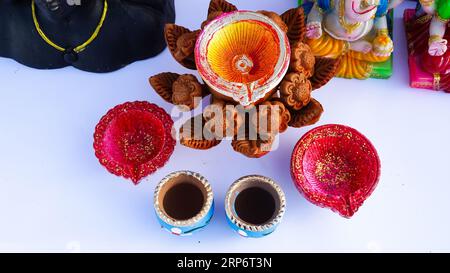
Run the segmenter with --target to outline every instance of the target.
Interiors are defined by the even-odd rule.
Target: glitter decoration
[[[173,124],[171,117],[161,108],[154,104],[147,102],[138,102],[128,102],[117,106],[110,110],[106,115],[102,117],[95,130],[94,137],[94,144],[95,154],[101,164],[110,172],[118,176],[122,176],[133,181],[137,185],[141,179],[153,173],[159,168],[165,165],[173,152],[176,143],[171,133]]]
[[[344,217],[350,218],[370,195],[377,185],[380,175],[380,161],[376,150],[369,140],[356,130],[342,125],[325,125],[312,130],[302,137],[295,147],[291,158],[291,175],[299,191],[311,202],[319,206],[330,208]]]

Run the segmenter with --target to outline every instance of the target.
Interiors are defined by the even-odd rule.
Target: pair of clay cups
[[[176,235],[189,235],[207,226],[211,220],[214,213],[214,198],[212,189],[207,179],[198,173],[187,171],[177,171],[163,178],[155,189],[154,204],[157,217],[162,227]],[[285,212],[286,202],[284,192],[272,179],[257,175],[251,175],[240,178],[233,183],[226,194],[225,202],[225,209],[228,222],[232,228],[242,236],[256,238],[265,236],[273,232],[280,222]]]

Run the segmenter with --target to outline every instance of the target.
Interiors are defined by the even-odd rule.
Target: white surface
[[[366,135],[378,149],[382,162],[382,176],[378,187],[357,214],[350,220],[342,218],[336,214],[308,203],[297,191],[290,178],[289,165],[291,152],[296,142],[309,128],[291,129],[281,136],[281,143],[278,149],[262,159],[252,160],[233,152],[229,143],[223,143],[215,149],[204,152],[191,150],[178,145],[168,165],[136,187],[130,182],[110,174],[97,162],[92,147],[94,127],[100,118],[110,108],[125,101],[146,100],[159,104],[170,111],[171,106],[160,99],[147,84],[148,76],[164,71],[189,72],[178,65],[167,51],[155,58],[134,64],[118,72],[102,75],[84,73],[71,68],[52,71],[33,70],[6,59],[0,59],[0,251],[140,251],[163,252],[306,251],[450,251],[450,172],[450,126],[450,94],[409,88],[405,39],[401,15],[406,3],[399,8],[395,20],[395,75],[389,80],[370,80],[364,81],[336,79],[313,95],[323,104],[326,111],[319,124],[340,123],[354,127]],[[152,194],[157,182],[168,173],[182,168],[200,172],[211,181],[215,194],[216,213],[210,225],[203,231],[191,237],[176,237],[160,229],[152,209]],[[263,239],[245,239],[234,233],[226,223],[223,205],[224,195],[229,185],[240,176],[256,173],[268,176],[278,181],[287,194],[287,212],[283,221],[275,233]],[[194,29],[202,22],[207,9],[207,0],[177,0],[178,23]],[[282,1],[235,1],[243,9],[267,9],[279,12],[295,6],[296,0]]]

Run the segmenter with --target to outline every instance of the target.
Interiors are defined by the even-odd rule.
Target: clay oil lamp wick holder
[[[284,192],[272,179],[265,177],[256,175],[252,175],[241,178],[232,184],[226,196],[225,204],[225,208],[228,221],[231,227],[243,237],[251,237],[256,238],[265,236],[273,232],[281,221],[285,211],[286,203]]]
[[[170,174],[163,179],[156,188],[154,198],[154,206],[158,220],[163,228],[176,235],[189,235],[196,231],[205,227],[211,219],[214,212],[214,208],[213,193],[210,185],[204,177],[197,173],[186,171],[179,171]]]

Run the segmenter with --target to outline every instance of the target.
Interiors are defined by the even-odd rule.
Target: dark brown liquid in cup
[[[269,221],[274,215],[276,206],[274,198],[271,193],[261,188],[257,187],[252,187],[244,190],[236,196],[235,205],[235,209],[237,214],[239,218],[248,223],[256,225],[260,225],[265,223]]]
[[[171,217],[177,220],[186,220],[191,218],[197,215],[201,210],[203,206],[204,202],[204,197],[202,192],[197,186],[190,183],[183,182],[173,186],[172,188],[168,190],[163,200],[163,206],[166,213]]]

